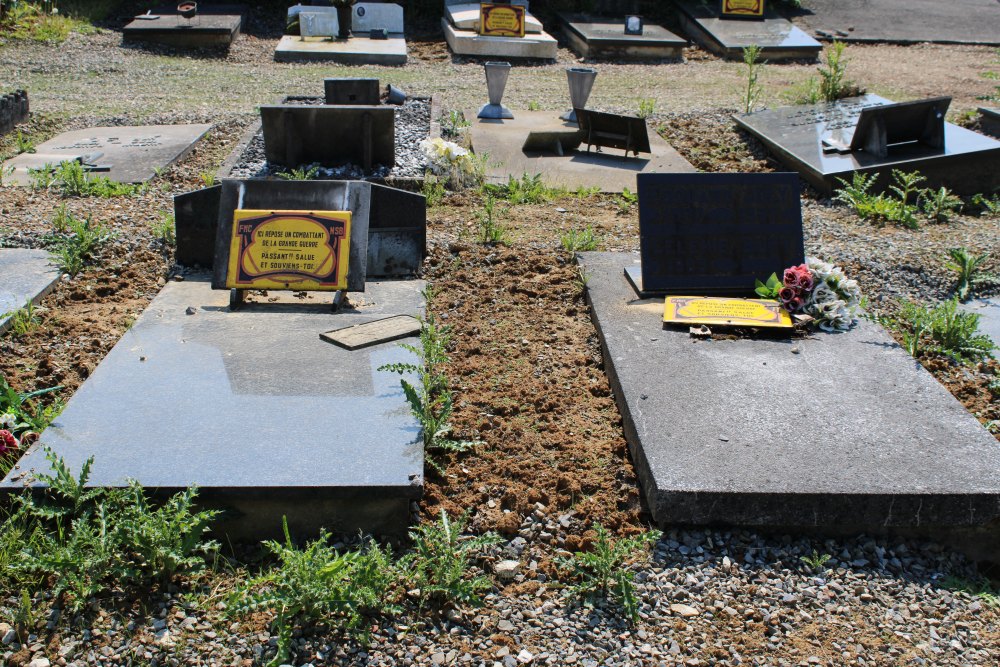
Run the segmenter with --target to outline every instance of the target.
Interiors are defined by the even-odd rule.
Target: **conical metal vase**
[[[566,69],[571,100],[572,108],[559,118],[571,122],[577,122],[575,108],[584,109],[591,93],[597,73],[595,68],[571,67]]]
[[[506,84],[511,68],[510,62],[486,62],[485,66],[489,103],[485,105],[479,110],[478,118],[487,119],[512,119],[513,115],[511,111],[501,104]]]

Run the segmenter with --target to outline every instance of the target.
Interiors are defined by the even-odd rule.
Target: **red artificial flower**
[[[8,430],[2,429],[0,432],[0,457],[3,457],[19,450],[19,446],[17,438]]]
[[[787,302],[786,307],[790,312],[796,312],[800,310],[804,305],[804,299],[798,296],[797,296]]]
[[[795,288],[799,286],[800,274],[796,267],[786,268],[783,274],[783,284],[787,287]]]
[[[779,299],[786,305],[792,300],[798,296],[798,292],[796,288],[791,286],[786,286],[780,289],[778,295]]]

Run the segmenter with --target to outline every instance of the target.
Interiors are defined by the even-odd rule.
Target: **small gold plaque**
[[[793,324],[790,316],[777,300],[684,296],[672,296],[665,299],[664,322],[678,324],[703,324],[719,326],[792,328]]]
[[[764,14],[764,6],[765,0],[722,0],[722,10],[721,14],[723,18],[730,17],[742,17],[763,18]]]
[[[525,37],[525,22],[526,12],[524,6],[503,4],[480,3],[480,12],[479,35],[488,36]]]

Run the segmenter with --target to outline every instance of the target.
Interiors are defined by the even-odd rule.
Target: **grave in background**
[[[122,34],[124,43],[153,43],[182,48],[229,48],[238,36],[242,25],[242,18],[245,8],[241,5],[216,5],[199,2],[195,14],[187,18],[179,12],[177,6],[160,7],[138,16],[123,27]]]
[[[36,304],[51,291],[62,273],[52,264],[50,254],[47,250],[0,248],[0,334],[10,328],[13,313],[24,307],[29,300]]]
[[[338,166],[348,163],[358,164],[369,170],[375,163],[391,166],[395,164],[394,126],[394,109],[390,106],[310,105],[268,105],[260,107],[266,156],[269,163],[294,168],[304,164],[318,163],[324,166]]]
[[[738,125],[760,140],[782,162],[796,171],[821,192],[828,195],[840,185],[837,178],[850,181],[853,172],[880,173],[875,188],[885,188],[889,182],[891,170],[918,171],[927,177],[927,187],[945,186],[960,194],[991,192],[1000,186],[1000,142],[947,122],[943,126],[944,149],[919,141],[888,146],[886,157],[882,158],[864,150],[838,152],[853,145],[854,131],[863,110],[893,104],[890,100],[869,94],[832,103],[786,107],[733,116]],[[915,127],[904,118],[903,127],[896,126],[885,128],[890,137],[898,130],[904,135],[913,135],[924,126]],[[882,122],[895,123],[890,116]]]
[[[605,361],[643,493],[656,523],[665,528],[681,525],[732,525],[781,530],[872,531],[899,529],[945,534],[953,530],[981,531],[979,549],[995,548],[1000,510],[1000,447],[979,422],[940,384],[878,326],[863,320],[849,333],[813,335],[803,339],[764,337],[700,341],[684,330],[663,327],[663,299],[637,299],[622,270],[637,260],[629,253],[583,253],[579,256]]]
[[[13,130],[15,126],[28,120],[29,116],[29,101],[27,91],[20,89],[0,96],[0,137]]]
[[[283,36],[277,46],[274,57],[276,61],[320,60],[345,64],[402,65],[407,62],[407,47],[404,34],[404,19],[402,6],[392,3],[369,3],[361,2],[350,8],[351,25],[346,37],[337,37],[343,33],[336,7],[320,6],[295,6],[289,9],[289,18],[297,16],[300,34]]]
[[[996,137],[1000,137],[1000,109],[983,107],[979,107],[980,124],[984,132]]]
[[[442,29],[449,47],[454,54],[483,57],[555,59],[558,45],[556,40],[543,30],[542,23],[529,13],[527,0],[516,0],[511,4],[524,9],[523,24],[523,36],[507,35],[484,35],[480,25],[481,5],[490,3],[469,2],[461,0],[445,0],[444,15],[441,21]]]
[[[36,153],[18,155],[2,163],[5,169],[14,168],[13,174],[6,182],[21,185],[31,185],[28,169],[39,169],[47,165],[54,167],[64,161],[81,161],[86,170],[97,176],[104,176],[113,181],[125,183],[137,183],[146,181],[153,177],[156,171],[171,165],[186,155],[212,126],[205,124],[187,125],[124,126],[120,127],[97,127],[63,133],[36,146]]]
[[[591,59],[637,60],[683,59],[683,48],[687,46],[687,41],[662,27],[654,24],[643,24],[639,34],[632,34],[626,30],[626,18],[598,17],[580,13],[563,13],[559,15],[563,25],[563,33],[571,49],[582,58]]]
[[[909,0],[903,5],[896,0],[802,0],[802,11],[798,12],[794,21],[808,32],[822,39],[834,39],[847,42],[887,42],[905,44],[932,42],[1000,46],[1000,5],[994,0],[962,0],[958,2],[944,3],[937,0]]]
[[[690,0],[678,0],[679,16],[683,30],[691,39],[707,49],[728,59],[742,60],[744,48],[754,44],[761,47],[760,58],[769,62],[804,59],[815,60],[822,49],[821,44],[767,6],[764,12],[764,17],[759,20],[721,17],[720,2],[706,3]]]

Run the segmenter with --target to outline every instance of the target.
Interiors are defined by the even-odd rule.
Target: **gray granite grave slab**
[[[837,178],[850,181],[853,172],[878,173],[882,175],[875,188],[884,188],[888,183],[892,168],[907,171],[919,170],[927,178],[927,187],[945,186],[961,194],[991,192],[1000,186],[1000,141],[982,135],[950,123],[945,123],[944,146],[942,150],[915,143],[890,146],[885,160],[863,152],[844,153],[823,153],[822,141],[828,137],[849,147],[861,110],[866,107],[889,104],[890,100],[871,94],[830,103],[790,106],[733,116],[738,125],[760,140],[780,160],[826,195],[840,187]]]
[[[963,309],[980,315],[979,326],[979,331],[989,336],[999,348],[1000,346],[1000,298],[981,298],[973,299],[960,307]]]
[[[1000,137],[1000,109],[981,107],[978,110],[980,117],[980,123],[983,131],[986,133],[996,137]]]
[[[602,343],[605,362],[643,492],[655,521],[661,526],[716,524],[780,528],[867,530],[902,528],[932,530],[965,527],[996,530],[1000,514],[1000,445],[950,393],[876,325],[863,321],[848,333],[811,335],[799,340],[776,338],[698,341],[683,330],[663,329],[663,299],[636,300],[622,270],[638,260],[629,253],[582,253],[579,258],[587,277],[587,294]]]
[[[368,33],[372,30],[379,30],[383,29],[390,33],[404,33],[404,26],[403,7],[393,3],[357,3],[352,10],[352,31],[361,34]]]
[[[351,294],[352,309],[331,314],[328,294],[286,303],[248,303],[235,313],[228,310],[228,296],[196,277],[166,286],[67,404],[66,409],[41,436],[40,442],[53,448],[75,471],[93,455],[92,486],[120,486],[130,478],[162,494],[197,484],[204,503],[233,510],[223,525],[232,537],[257,537],[278,531],[285,513],[294,533],[303,534],[324,525],[336,530],[402,533],[409,519],[409,502],[422,494],[423,454],[418,422],[411,415],[396,374],[376,370],[385,363],[414,362],[416,358],[392,342],[351,352],[322,341],[318,335],[331,329],[400,314],[420,315],[423,305],[420,280],[368,284],[365,295]],[[29,481],[31,469],[48,469],[41,450],[36,444],[1,485],[16,490]]]
[[[719,18],[721,3],[704,4],[693,0],[679,0],[677,4],[680,10],[678,14],[682,28],[687,36],[707,49],[728,59],[743,60],[743,49],[753,44],[760,46],[762,59],[772,62],[796,59],[815,60],[822,49],[822,45],[789,21],[768,8],[764,20],[728,19]]]
[[[476,153],[488,153],[487,179],[491,182],[506,183],[511,176],[519,178],[524,174],[542,174],[546,184],[574,189],[581,187],[600,187],[602,192],[622,192],[624,187],[636,192],[636,174],[658,172],[694,172],[695,168],[655,132],[648,133],[651,154],[625,158],[620,151],[596,153],[587,153],[583,150],[568,151],[561,156],[552,151],[526,151],[522,148],[532,134],[555,137],[572,131],[577,125],[562,120],[552,111],[531,111],[515,110],[513,120],[476,119],[476,110],[465,110],[465,117],[473,120],[470,130],[473,149]]]
[[[0,249],[0,334],[11,326],[11,314],[24,307],[29,300],[36,304],[53,288],[62,273],[51,262],[49,251],[32,249]]]
[[[124,43],[155,43],[184,48],[229,47],[238,36],[241,28],[242,18],[238,11],[231,14],[208,13],[200,11],[193,19],[187,19],[175,13],[154,13],[146,17],[158,16],[154,19],[137,17],[123,27],[122,34]]]
[[[174,125],[96,127],[63,133],[37,146],[34,154],[22,154],[3,163],[4,168],[14,168],[14,173],[4,182],[25,185],[32,183],[27,170],[57,165],[63,161],[75,160],[89,155],[102,169],[93,173],[98,176],[105,176],[113,181],[128,183],[144,182],[153,177],[156,169],[161,169],[171,165],[186,155],[212,126],[205,124]]]
[[[594,59],[637,60],[682,59],[683,48],[687,46],[686,40],[658,25],[646,23],[643,27],[643,35],[632,35],[624,33],[624,17],[617,19],[574,13],[559,14],[563,24],[563,32],[571,49],[581,57]]]
[[[1000,5],[994,0],[953,0],[947,3],[936,0],[908,0],[904,5],[897,0],[802,0],[802,8],[792,20],[808,32],[822,39],[835,39],[848,42],[886,42],[908,44],[925,42],[1000,45]]]

